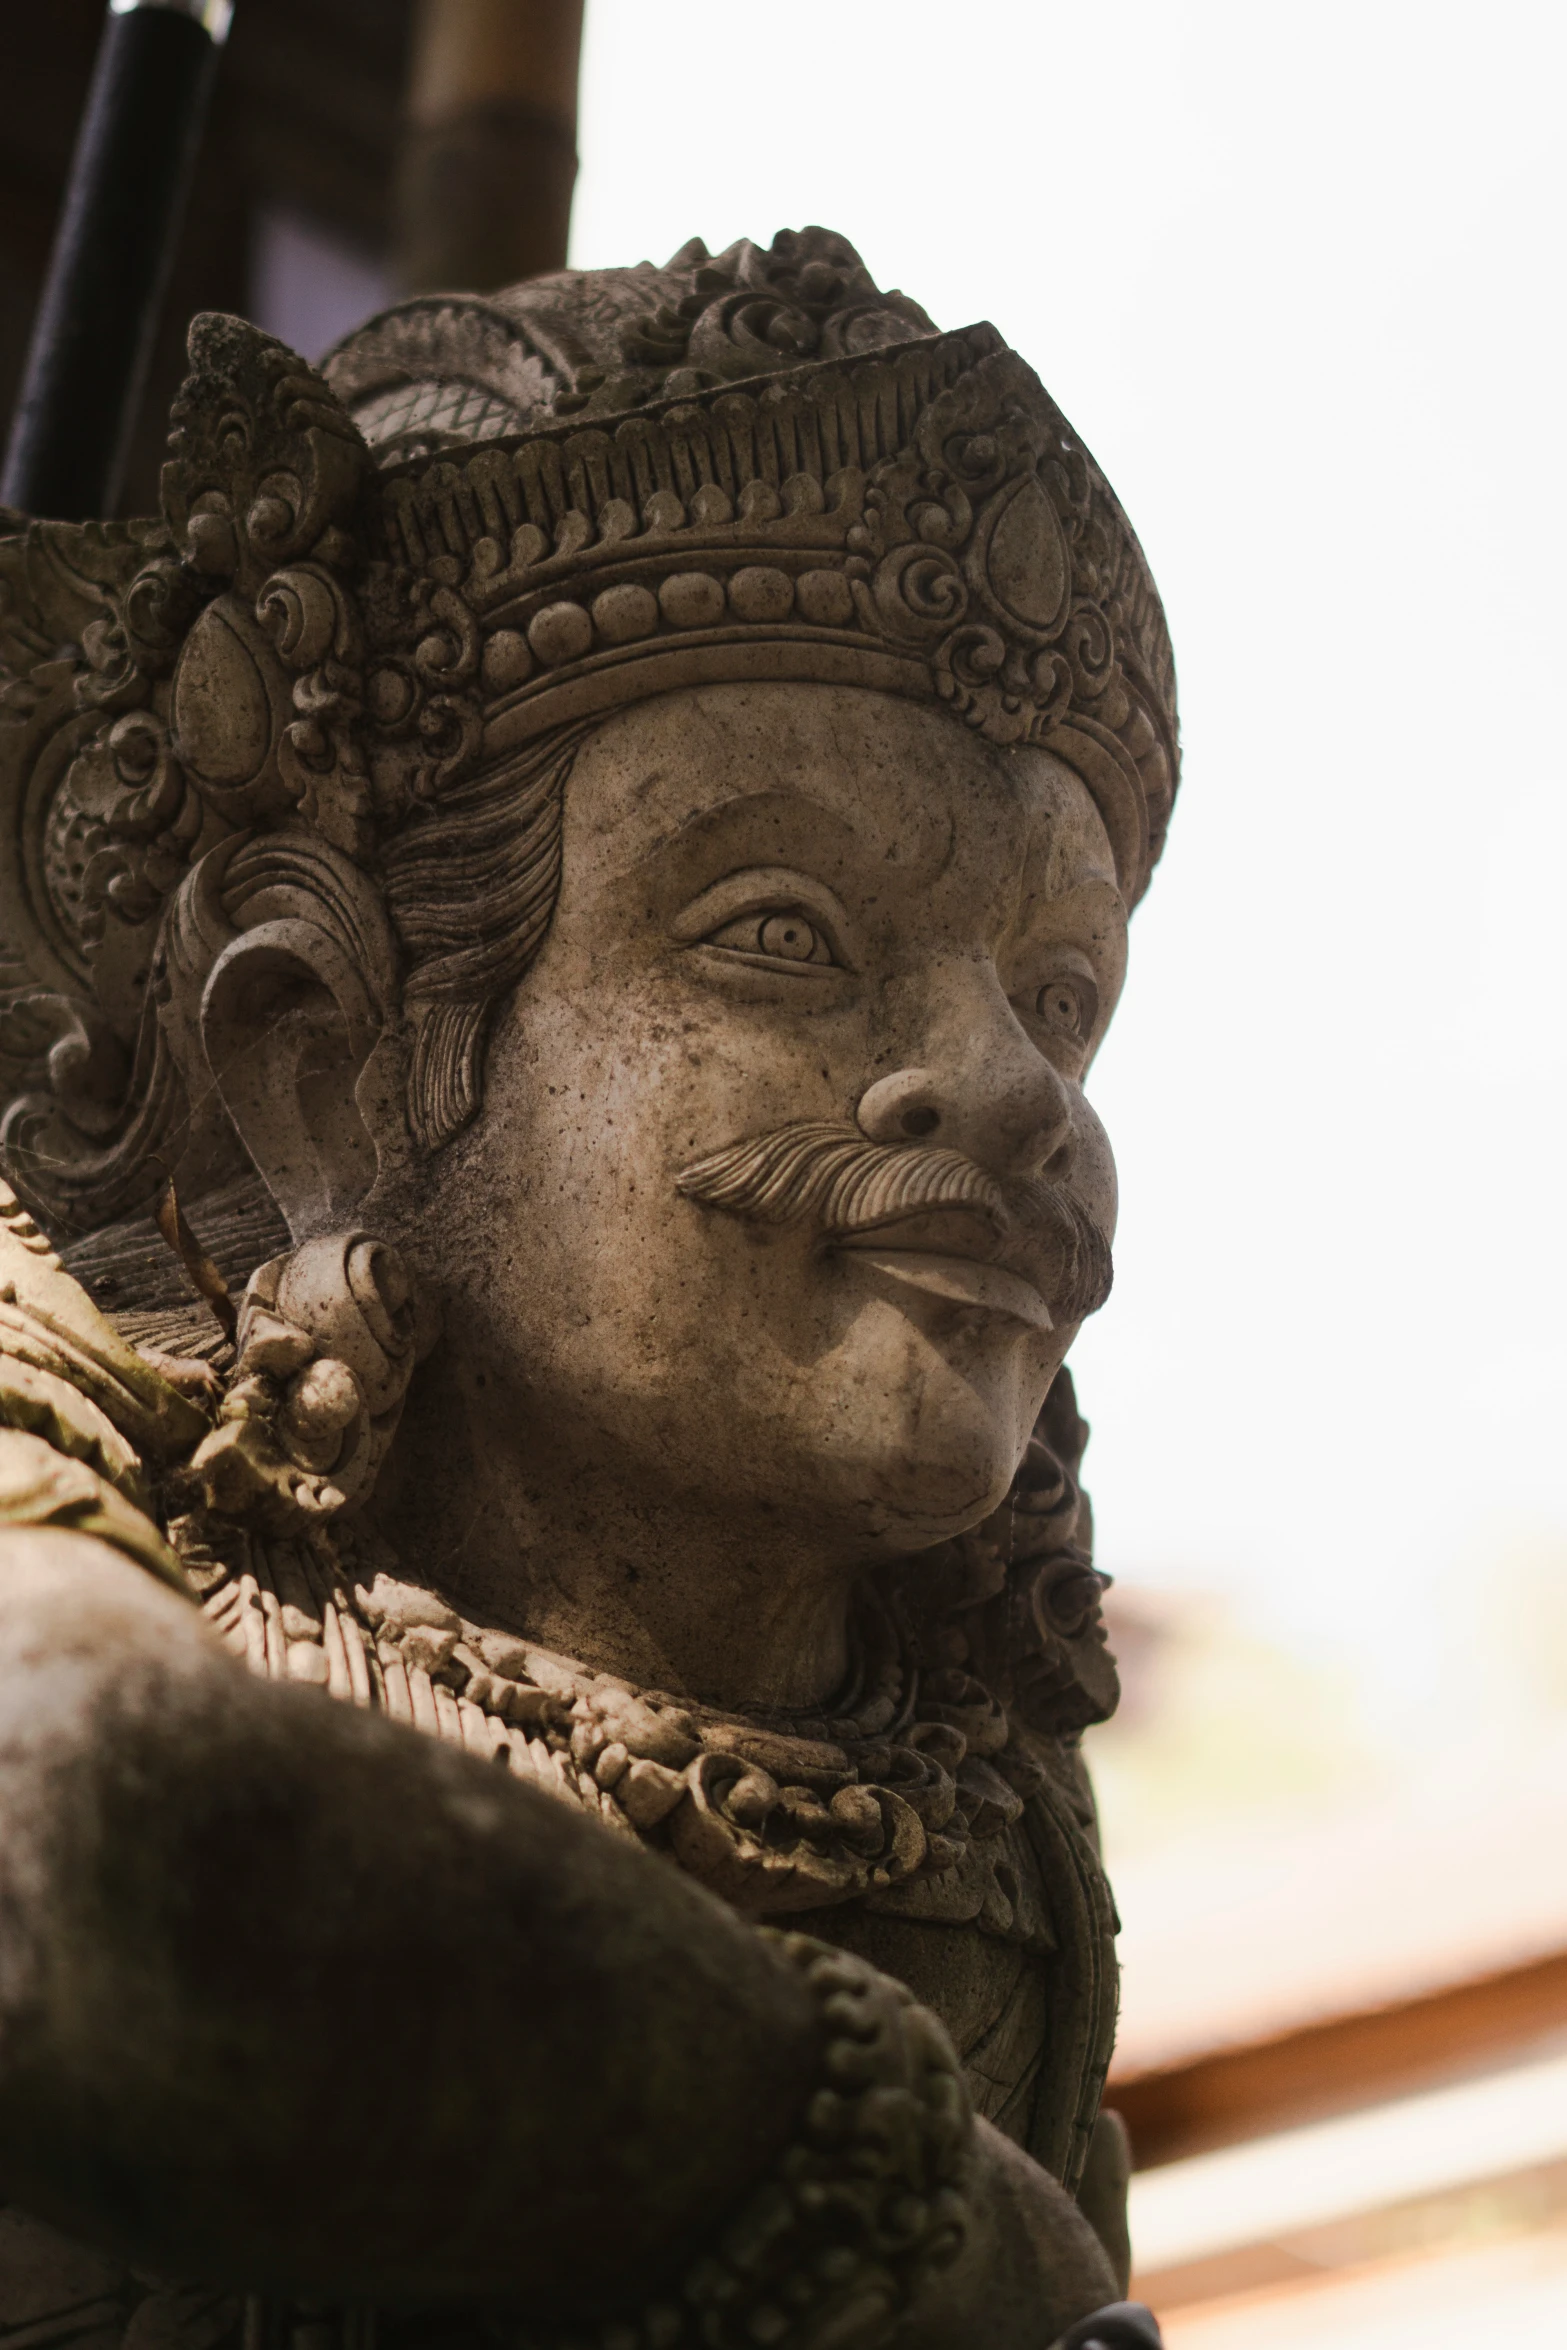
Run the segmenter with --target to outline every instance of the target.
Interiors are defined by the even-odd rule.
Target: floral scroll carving
[[[1114,631],[1095,576],[1081,577],[1076,553],[1092,519],[1093,488],[1085,458],[1028,396],[1032,378],[1013,354],[996,352],[930,405],[909,451],[873,472],[866,487],[866,520],[850,533],[856,602],[868,623],[925,654],[936,671],[939,690],[959,713],[997,740],[1044,739],[1075,699],[1091,704],[1105,692],[1114,672]]]

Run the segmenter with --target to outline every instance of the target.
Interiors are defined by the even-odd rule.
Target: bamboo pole
[[[487,290],[564,265],[576,167],[576,120],[583,0],[419,0],[414,24],[407,123],[398,190],[399,273],[407,291]]]

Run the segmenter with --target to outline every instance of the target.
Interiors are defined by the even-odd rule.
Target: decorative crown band
[[[390,475],[379,494],[381,549],[389,565],[453,590],[477,627],[482,756],[498,756],[546,727],[690,682],[759,676],[855,683],[942,701],[995,742],[1047,741],[1080,770],[1101,803],[1129,895],[1139,895],[1162,842],[1177,766],[1172,665],[1161,611],[1137,543],[1108,486],[1028,368],[988,326],[921,340],[855,364],[819,364],[769,378],[764,385],[672,400],[594,429],[566,424]]]

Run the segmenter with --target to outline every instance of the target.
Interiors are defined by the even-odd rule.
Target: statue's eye
[[[1038,990],[1035,1005],[1036,1013],[1053,1035],[1065,1042],[1084,1045],[1092,1033],[1098,1013],[1098,993],[1091,980],[1077,972],[1057,974]]]
[[[751,914],[728,923],[709,935],[705,944],[764,960],[801,965],[835,966],[837,959],[824,932],[799,911],[770,910]]]

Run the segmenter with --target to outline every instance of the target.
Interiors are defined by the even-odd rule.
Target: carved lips
[[[835,1236],[833,1245],[896,1282],[959,1305],[997,1313],[1042,1332],[1054,1328],[1054,1318],[1040,1289],[1032,1280],[998,1262],[998,1237],[994,1227],[963,1209],[943,1209],[879,1224],[866,1232]]]

